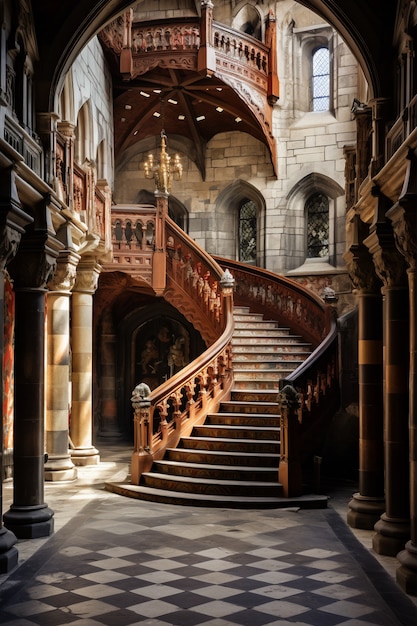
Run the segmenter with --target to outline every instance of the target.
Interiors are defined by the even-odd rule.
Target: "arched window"
[[[330,72],[329,49],[326,47],[320,47],[314,51],[312,59],[312,111],[325,111],[329,110],[330,98]]]
[[[246,263],[255,264],[257,256],[257,249],[256,245],[257,239],[257,211],[256,204],[252,201],[244,200],[240,206],[239,211],[239,260]]]
[[[307,233],[307,258],[322,258],[329,256],[329,202],[328,197],[320,193],[316,193],[309,197],[306,203]]]

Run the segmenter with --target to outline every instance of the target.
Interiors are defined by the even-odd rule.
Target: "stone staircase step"
[[[260,481],[252,480],[248,481],[238,480],[223,480],[211,478],[210,479],[160,474],[154,471],[142,474],[142,486],[179,492],[198,493],[202,494],[230,496],[249,496],[254,492],[258,493],[260,497],[277,497],[282,495],[282,486],[277,482],[273,483],[265,481]]]
[[[259,401],[260,402],[269,404],[273,404],[277,399],[278,392],[276,388],[266,389],[262,390],[258,389],[252,389],[245,387],[241,388],[241,389],[234,387],[231,392],[231,402],[246,402],[250,403]]]
[[[250,381],[257,381],[272,380],[274,381],[278,379],[284,378],[294,371],[295,368],[286,367],[288,368],[272,369],[236,369],[234,375],[234,379],[235,383],[238,381],[246,381],[250,384]]]
[[[235,452],[247,452],[256,453],[279,454],[280,448],[280,442],[277,440],[256,440],[252,439],[222,438],[218,437],[214,438],[190,436],[181,439],[181,446],[184,448],[192,448],[200,450],[211,450]]]
[[[271,330],[279,330],[280,328],[278,323],[273,321],[263,320],[243,320],[237,321],[235,318],[235,330],[239,335],[241,331],[256,331],[265,332]]]
[[[191,464],[199,464],[228,465],[244,467],[252,467],[257,466],[273,468],[278,468],[279,460],[279,454],[262,453],[238,452],[215,450],[203,450],[188,448],[173,448],[167,450],[166,456],[167,460],[182,462],[186,461]]]
[[[271,370],[278,369],[282,371],[286,371],[291,372],[303,363],[303,359],[278,359],[274,361],[269,358],[265,360],[254,360],[245,358],[241,359],[234,357],[234,368],[236,372],[243,370],[252,370],[256,371],[261,370]]]
[[[219,411],[223,413],[236,413],[240,414],[244,413],[257,414],[259,413],[266,414],[278,415],[279,405],[277,402],[269,401],[248,401],[236,399],[227,400],[220,403]]]
[[[220,480],[240,481],[247,482],[253,480],[260,482],[268,482],[276,481],[278,474],[278,465],[274,467],[243,466],[212,464],[182,462],[164,459],[166,460],[155,461],[153,465],[152,470],[160,474],[209,479],[214,478]]]
[[[233,344],[233,352],[235,359],[241,354],[266,355],[273,355],[277,353],[281,355],[286,354],[296,355],[305,358],[311,351],[311,344],[303,344],[296,342],[274,342],[273,344],[267,343],[263,343],[262,345],[256,344]]]
[[[245,425],[211,424],[205,423],[204,425],[194,427],[192,436],[198,437],[240,439],[257,440],[279,440],[280,429],[278,427],[270,428],[272,427],[257,426],[255,429],[253,425],[245,426]]]
[[[262,380],[250,379],[234,380],[234,389],[239,390],[248,390],[270,392],[274,391],[277,393],[279,390],[279,382],[280,378],[275,379],[268,379]]]
[[[249,330],[251,329],[237,331],[235,336],[232,341],[232,345],[237,340],[257,338],[259,344],[259,340],[266,339],[272,339],[290,336],[290,329],[281,327],[280,328],[270,329],[271,330],[263,329],[257,329]]]
[[[228,495],[226,499],[223,495],[215,495],[179,492],[172,492],[168,490],[155,489],[143,486],[108,483],[106,486],[109,491],[113,491],[119,494],[146,501],[160,502],[168,504],[185,506],[218,507],[224,507],[236,509],[250,509],[254,508],[273,509],[296,507],[299,509],[317,509],[326,508],[328,500],[327,496],[306,495],[295,498],[273,497],[245,496],[246,497]]]
[[[276,415],[265,413],[242,413],[234,412],[228,413],[224,412],[222,413],[209,414],[206,419],[205,425],[220,425],[247,426],[253,428],[262,427],[277,428],[279,427],[280,419],[278,415]]]
[[[280,340],[282,340],[286,343],[295,343],[298,348],[300,338],[297,338],[297,336],[283,333],[281,334],[277,334],[273,337],[265,335],[254,335],[248,334],[244,336],[236,336],[232,341],[232,347],[242,345],[255,345],[257,346],[264,345],[268,339],[270,344],[273,339],[274,344],[276,343],[279,345]]]

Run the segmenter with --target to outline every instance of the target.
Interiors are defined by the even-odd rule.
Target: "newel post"
[[[299,396],[293,386],[286,384],[279,394],[278,399],[280,406],[280,459],[278,477],[283,489],[283,497],[296,497],[302,495],[302,472],[300,456],[300,401]]]
[[[142,473],[150,470],[153,460],[150,450],[150,434],[149,430],[150,418],[150,408],[151,404],[149,397],[151,391],[148,385],[144,383],[139,383],[135,388],[132,393],[131,401],[134,412],[134,450],[131,459],[131,483],[138,485]]]

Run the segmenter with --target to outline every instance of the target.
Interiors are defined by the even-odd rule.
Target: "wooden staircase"
[[[190,436],[182,437],[177,448],[168,448],[163,459],[154,461],[151,471],[143,473],[139,485],[130,485],[128,495],[141,499],[175,504],[199,506],[221,506],[231,508],[275,508],[294,505],[311,508],[327,506],[324,496],[303,496],[292,499],[282,497],[282,487],[277,480],[280,454],[280,421],[277,399],[279,381],[295,369],[310,354],[310,346],[298,336],[291,335],[289,328],[280,328],[276,322],[264,320],[262,314],[253,314],[247,307],[234,307],[235,327],[232,344],[233,352],[234,385],[230,400],[221,402],[218,413],[208,414],[205,423],[194,428]]]

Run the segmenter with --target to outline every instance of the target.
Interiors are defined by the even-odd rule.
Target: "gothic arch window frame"
[[[256,259],[253,263],[260,267],[264,267],[266,250],[265,241],[265,231],[266,207],[265,200],[261,192],[251,184],[239,179],[227,187],[219,196],[216,203],[216,214],[220,213],[219,209],[225,207],[228,212],[232,213],[232,217],[234,226],[234,239],[235,245],[234,254],[234,258],[240,260],[239,239],[239,220],[241,207],[248,202],[253,202],[256,207]]]
[[[333,62],[333,49],[335,33],[331,26],[324,24],[314,28],[309,27],[303,28],[293,28],[293,35],[297,42],[299,51],[294,69],[295,74],[294,79],[294,83],[296,87],[295,99],[301,112],[319,114],[324,112],[328,112],[332,113],[334,109],[334,92],[333,77],[334,73]],[[325,48],[329,51],[329,105],[327,109],[318,111],[314,111],[313,104],[313,58],[315,53],[319,50]]]
[[[338,254],[337,246],[338,242],[337,229],[339,219],[344,219],[345,209],[345,190],[335,181],[322,174],[314,173],[306,176],[297,183],[287,197],[287,206],[288,216],[298,215],[298,223],[304,226],[300,229],[302,232],[302,239],[299,244],[302,251],[300,255],[300,264],[321,263],[328,263],[336,268],[337,264]],[[328,200],[328,254],[323,256],[309,257],[308,252],[307,221],[308,217],[306,212],[308,200],[316,194],[324,195]],[[338,216],[338,210],[343,204],[343,216]],[[338,199],[340,199],[342,204],[339,204]]]

